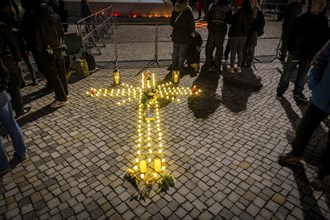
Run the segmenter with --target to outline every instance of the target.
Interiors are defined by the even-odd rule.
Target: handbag
[[[181,11],[177,17],[176,18],[173,25],[172,31],[170,35],[171,41],[173,41],[173,33],[174,27],[179,18],[184,11]]]

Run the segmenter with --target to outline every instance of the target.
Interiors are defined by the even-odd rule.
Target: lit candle
[[[155,169],[156,172],[160,172],[162,169],[161,164],[161,160],[159,159],[155,159],[154,163]]]
[[[145,160],[141,160],[139,166],[140,164],[140,172],[145,173],[146,171],[146,161]]]
[[[155,87],[155,79],[154,72],[152,75],[153,79],[151,80],[153,80],[152,85],[153,83],[153,87]]]

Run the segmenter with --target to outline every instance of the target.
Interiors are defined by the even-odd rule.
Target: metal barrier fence
[[[114,15],[112,6],[111,6],[78,21],[76,25],[77,31],[82,40],[84,46],[94,54],[103,56],[96,56],[96,61],[114,65],[116,69],[119,63],[135,63],[142,62],[145,68],[157,65],[161,65],[162,61],[171,61],[172,45],[170,34],[172,29],[168,22],[140,22],[118,23],[117,19]],[[263,36],[259,38],[255,54],[258,59],[265,62],[272,61],[276,58],[281,32],[281,26],[282,22],[275,22],[275,17],[279,11],[279,4],[267,5],[262,5],[265,16],[267,20]],[[202,63],[205,58],[205,48],[208,32],[204,25],[196,30],[200,33],[204,42],[202,47],[201,56]]]

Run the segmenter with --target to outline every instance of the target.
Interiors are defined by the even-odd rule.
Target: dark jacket
[[[12,32],[8,30],[8,28],[6,24],[2,22],[0,22],[0,56],[2,60],[6,60],[7,58],[12,56],[14,58],[16,62],[20,62],[22,60],[21,55],[19,51],[18,45],[16,40],[17,39],[12,36]]]
[[[296,17],[302,13],[303,6],[301,3],[297,2],[291,2],[291,3],[287,5],[283,12],[278,16],[277,21],[279,21],[283,20],[282,26],[282,30],[287,30],[285,29],[289,28],[293,21],[295,17]]]
[[[188,44],[191,40],[191,35],[195,30],[195,25],[194,18],[193,16],[191,7],[186,4],[182,3],[176,3],[170,19],[170,24],[173,28],[172,37],[173,42],[179,44]]]
[[[60,18],[53,11],[50,7],[43,5],[34,9],[25,11],[22,20],[22,24],[21,26],[23,35],[27,45],[27,49],[39,56],[43,56],[46,48],[49,45],[53,49],[59,48],[61,46],[64,33],[61,22]],[[47,27],[41,25],[43,24],[47,24]]]
[[[249,31],[252,27],[253,23],[254,23],[253,10],[251,9],[240,8],[233,16],[232,23],[230,27],[228,35],[231,36],[247,36]]]
[[[264,32],[265,20],[263,12],[259,9],[258,9],[256,17],[253,24],[252,25],[250,31],[256,31],[258,33],[258,37],[260,37]]]
[[[328,21],[327,17],[322,13],[317,15],[313,15],[308,11],[295,18],[289,31],[289,39],[288,50],[289,52],[298,51],[302,54],[309,54],[313,56],[318,52],[327,41]]]
[[[308,86],[312,91],[311,102],[320,109],[325,112],[330,113],[330,41],[328,41],[325,46],[321,49],[315,57],[312,63],[312,67],[308,74]]]
[[[85,18],[91,15],[92,14],[90,8],[89,4],[86,2],[81,2],[81,11],[83,18]]]
[[[222,1],[218,1],[218,3],[212,6],[212,7],[207,17],[208,28],[209,32],[214,33],[227,33],[227,28],[228,30],[227,24],[231,24],[232,20],[232,15],[231,8],[229,4],[223,4]]]

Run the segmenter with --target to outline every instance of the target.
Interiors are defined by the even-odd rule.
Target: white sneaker
[[[67,101],[61,101],[55,100],[54,102],[50,104],[50,107],[53,108],[58,108],[63,106],[67,104],[69,102]]]

